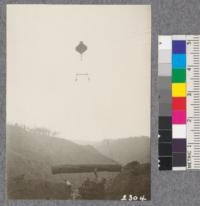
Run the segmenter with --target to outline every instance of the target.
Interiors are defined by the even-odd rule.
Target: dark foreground
[[[23,175],[13,178],[8,178],[8,198],[11,199],[58,199],[62,200],[71,199],[94,200],[121,200],[124,196],[127,200],[133,197],[140,201],[140,197],[150,200],[150,164],[140,164],[136,162],[132,162],[123,167],[121,172],[113,174],[113,177],[107,176],[96,179],[92,173],[90,178],[85,176],[84,181],[78,186],[73,184],[68,186],[63,182],[55,182],[40,180],[39,176],[37,180],[27,179],[25,175]]]

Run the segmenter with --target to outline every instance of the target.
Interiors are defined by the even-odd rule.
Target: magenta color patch
[[[172,111],[172,123],[175,124],[186,124],[186,111],[184,110],[174,110],[176,111]]]

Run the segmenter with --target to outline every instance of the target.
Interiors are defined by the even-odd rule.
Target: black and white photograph
[[[6,138],[6,167],[7,199],[83,200],[108,200],[131,201],[143,201],[151,199],[150,124],[151,94],[151,5],[81,5],[7,4],[7,27],[7,43],[6,117],[7,121]]]

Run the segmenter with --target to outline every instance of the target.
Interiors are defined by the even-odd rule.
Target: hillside
[[[9,125],[7,128],[7,181],[8,199],[70,199],[71,197],[66,194],[66,190],[65,179],[69,180],[72,184],[73,193],[75,194],[83,184],[88,177],[92,182],[96,181],[94,172],[90,172],[67,174],[52,174],[51,168],[63,165],[84,165],[101,164],[104,168],[104,165],[114,165],[118,164],[117,161],[112,160],[108,153],[101,154],[94,146],[86,145],[80,145],[68,140],[56,137],[56,134],[42,128],[32,129],[23,127],[16,125]],[[138,195],[143,194],[148,198],[149,196],[149,181],[150,175],[148,167],[143,168],[144,164],[132,164],[133,160],[138,158],[138,156],[144,160],[145,155],[142,156],[138,151],[134,157],[134,152],[130,152],[135,148],[134,144],[138,143],[138,148],[143,154],[147,149],[142,148],[142,146],[148,145],[147,139],[144,138],[140,144],[136,141],[129,139],[125,139],[126,144],[121,140],[112,141],[109,145],[113,152],[112,155],[118,149],[119,155],[114,157],[122,162],[129,162],[121,172],[98,172],[99,179],[106,179],[105,194],[104,199],[120,199],[125,192],[131,192]],[[127,153],[121,152],[128,149]],[[132,187],[132,185],[137,185],[137,187]],[[119,145],[121,141],[121,148]],[[102,147],[106,146],[101,144]],[[121,185],[123,186],[121,190]]]
[[[120,196],[121,197],[124,197],[125,194],[127,199],[128,197],[129,199],[129,194],[131,194],[138,197],[138,200],[142,200],[140,198],[150,199],[150,164],[148,163],[144,164],[140,164],[136,162],[133,161],[125,165],[121,173],[118,174],[114,179],[108,188],[109,194],[109,198],[118,200]]]
[[[128,163],[133,161],[137,161],[141,163],[148,163],[150,160],[150,138],[146,137],[129,137],[131,138],[126,138],[114,140],[108,139],[102,141],[94,145],[95,148],[102,154],[124,165]]]
[[[68,140],[58,138],[51,136],[46,133],[39,132],[35,130],[28,130],[19,126],[11,126],[11,125],[7,127],[7,165],[8,177],[14,178],[20,175],[25,175],[26,179],[36,179],[40,178],[52,181],[54,178],[51,173],[51,167],[53,166],[65,164],[115,164],[115,162],[101,154],[93,147],[88,145],[88,146],[79,145]]]

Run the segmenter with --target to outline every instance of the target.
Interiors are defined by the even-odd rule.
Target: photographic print
[[[7,115],[6,155],[7,191],[7,199],[46,199],[69,200],[105,200],[138,201],[150,200],[150,108],[151,54],[151,5],[59,5],[9,4],[7,8]]]

